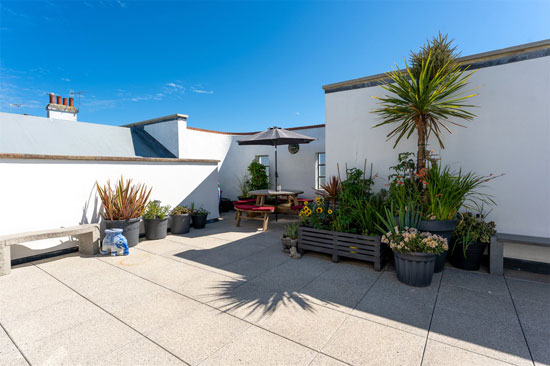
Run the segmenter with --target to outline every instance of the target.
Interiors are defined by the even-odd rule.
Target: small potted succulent
[[[193,228],[198,229],[203,229],[206,225],[207,217],[210,212],[202,207],[198,208],[199,209],[194,208],[194,203],[191,204],[190,212],[192,224]]]
[[[165,238],[167,235],[167,228],[168,220],[167,216],[170,211],[170,206],[161,206],[159,201],[151,201],[147,206],[146,210],[143,217],[144,221],[145,231],[145,235],[148,240],[157,240]]]
[[[131,179],[124,180],[122,176],[112,188],[109,180],[102,188],[96,181],[96,186],[98,194],[102,203],[103,211],[101,214],[105,223],[106,229],[123,229],[122,234],[127,240],[129,248],[138,244],[139,240],[140,222],[152,189],[148,189],[146,185],[140,184],[134,184]]]
[[[453,236],[455,240],[450,250],[450,259],[453,266],[461,269],[473,271],[479,270],[482,256],[491,238],[496,232],[495,228],[496,224],[492,221],[486,223],[484,214],[473,214],[469,212],[459,215],[460,218],[456,229]]]
[[[191,219],[189,213],[189,209],[185,206],[177,205],[172,211],[170,216],[171,218],[171,234],[181,234],[188,233],[190,229],[190,221]]]
[[[397,226],[381,237],[381,242],[389,245],[394,254],[397,276],[399,281],[408,285],[418,287],[425,287],[430,285],[433,277],[436,255],[440,253],[448,250],[447,240],[437,235],[426,232],[420,232],[416,229],[406,227],[402,230]]]
[[[281,244],[282,242],[283,251],[288,254],[291,248],[292,247],[296,247],[298,240],[298,230],[299,224],[297,223],[293,223],[285,226],[284,232],[281,238]]]

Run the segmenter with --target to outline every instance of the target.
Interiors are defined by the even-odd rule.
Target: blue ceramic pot
[[[127,239],[122,235],[123,229],[107,229],[105,231],[106,235],[103,241],[101,252],[102,255],[110,254],[111,256],[124,255],[128,255],[129,253],[128,244]]]

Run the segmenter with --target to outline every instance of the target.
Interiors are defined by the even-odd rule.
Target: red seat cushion
[[[297,211],[299,211],[303,209],[304,207],[304,205],[296,205],[298,206],[293,205],[292,207],[291,205],[291,209]]]
[[[308,202],[313,202],[313,199],[300,199],[299,197],[298,202],[303,202],[301,203],[306,202],[310,203]]]
[[[276,207],[272,206],[261,206],[246,204],[238,204],[234,206],[237,209],[247,211],[251,211],[266,212],[264,211],[270,212],[274,212]]]
[[[234,201],[233,204],[240,204],[255,203],[256,201],[255,197],[250,199],[246,199],[242,200]]]

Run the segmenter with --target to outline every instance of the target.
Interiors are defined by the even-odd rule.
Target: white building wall
[[[0,210],[0,235],[78,225],[85,223],[97,223],[99,219],[99,210],[101,206],[95,187],[96,179],[101,185],[110,179],[113,184],[122,175],[126,178],[132,178],[134,182],[144,183],[152,189],[151,199],[156,199],[173,207],[179,204],[190,204],[194,202],[196,206],[203,206],[211,212],[207,219],[218,219],[218,194],[217,190],[218,174],[216,163],[149,162],[113,161],[38,160],[0,159],[0,169],[2,176],[10,179],[0,179],[0,191],[2,195],[2,205],[4,209]],[[12,259],[38,254],[76,245],[67,238],[60,238],[27,243],[23,246],[13,246]]]
[[[497,203],[491,214],[500,232],[550,237],[550,57],[542,57],[525,61],[478,69],[471,79],[470,86],[479,88],[472,102],[478,106],[474,111],[478,116],[471,122],[465,122],[468,128],[452,127],[453,135],[445,134],[443,138],[446,148],[442,150],[432,141],[429,147],[439,153],[443,162],[453,167],[485,175],[505,173],[505,175],[488,183],[487,193],[492,194]],[[386,135],[391,131],[391,127],[373,128],[379,118],[371,112],[376,106],[376,100],[370,97],[383,95],[385,91],[378,86],[326,94],[326,130],[327,176],[336,174],[336,163],[362,168],[365,157],[374,164],[374,172],[386,178],[389,173],[388,168],[396,162],[398,153],[408,151],[416,152],[415,134],[410,140],[403,140],[394,151],[393,142],[386,142]],[[382,188],[386,182],[380,179],[377,183],[377,188]]]
[[[159,142],[175,156],[179,158],[179,136],[180,126],[186,127],[186,121],[183,119],[178,119],[176,120],[163,122],[144,125],[144,130],[148,133]]]
[[[220,160],[219,167],[219,176],[220,186],[225,198],[235,199],[240,195],[239,182],[247,172],[247,167],[257,155],[269,155],[270,165],[270,181],[274,186],[275,176],[275,151],[273,146],[238,146],[237,141],[245,137],[240,135],[230,135],[187,129],[183,135],[183,139],[180,145],[180,153],[183,158],[206,159],[204,158]],[[278,161],[279,181],[284,189],[304,190],[304,197],[314,197],[316,154],[325,151],[325,127],[319,128],[302,129],[295,132],[318,139],[308,144],[301,145],[298,154],[289,154],[287,145],[278,147]]]

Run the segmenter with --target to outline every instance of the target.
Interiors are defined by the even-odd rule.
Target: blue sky
[[[256,2],[96,1],[2,1],[0,5],[0,112],[18,112],[9,103],[23,103],[21,112],[44,117],[48,91],[67,97],[71,91],[83,91],[79,121],[118,125],[176,113],[189,114],[189,126],[227,131],[243,131],[258,130],[274,125],[285,127],[324,123],[324,95],[321,85],[388,71],[396,61],[401,66],[410,49],[416,49],[440,30],[454,38],[463,56],[550,38],[550,1],[400,1],[322,2],[314,1]]]

